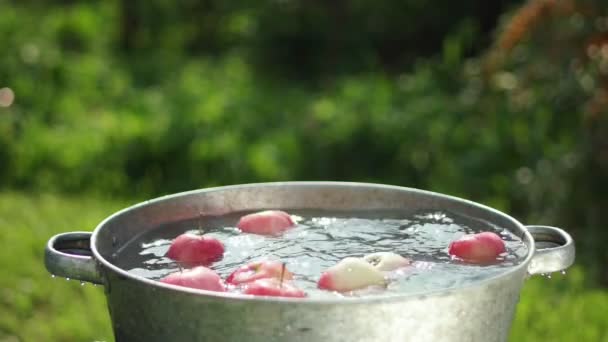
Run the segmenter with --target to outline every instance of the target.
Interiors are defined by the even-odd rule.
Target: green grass
[[[585,341],[601,342],[608,341],[608,291],[603,288],[591,288],[585,285],[584,271],[579,265],[567,271],[566,275],[555,274],[549,279],[541,277],[534,277],[525,284],[511,335],[511,341]]]
[[[124,205],[124,203],[103,201],[86,198],[62,198],[50,195],[25,195],[10,193],[0,194],[0,282],[0,341],[16,341],[11,336],[17,337],[17,341],[108,341],[112,339],[111,329],[102,288],[87,284],[82,287],[78,281],[67,281],[62,278],[52,278],[44,268],[43,257],[44,247],[49,237],[60,232],[83,230],[92,230],[99,221]]]
[[[77,198],[68,198],[51,195],[31,195],[0,192],[0,303],[0,342],[21,341],[112,341],[112,336],[102,288],[89,285],[80,286],[79,282],[50,277],[43,266],[43,248],[49,237],[57,233],[78,230],[91,230],[101,220],[113,212],[135,201],[107,201],[87,197]],[[523,291],[510,341],[608,341],[608,292],[604,289],[594,289],[586,285],[583,268],[577,265],[565,275],[557,274],[550,279],[535,277],[527,282]]]

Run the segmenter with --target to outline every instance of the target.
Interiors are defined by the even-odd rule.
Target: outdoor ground
[[[0,193],[0,267],[3,275],[0,279],[0,342],[33,341],[112,341],[111,329],[103,295],[103,288],[50,276],[44,268],[43,261],[44,246],[49,237],[56,233],[79,230],[92,230],[100,220],[117,210],[138,201],[118,200],[111,201],[86,197],[64,197],[48,194]],[[566,275],[555,274],[550,278],[534,277],[526,283],[518,309],[510,341],[608,341],[608,294],[605,290],[589,288],[585,286],[585,275],[581,267],[573,267]]]

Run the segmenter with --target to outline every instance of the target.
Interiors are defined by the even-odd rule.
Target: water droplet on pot
[[[547,274],[546,277],[549,279],[551,279],[552,275],[551,274]]]
[[[69,281],[71,279],[68,277],[66,277],[66,280]]]
[[[56,278],[56,275],[52,274],[51,275],[52,278]]]
[[[86,285],[84,284],[86,283],[81,281],[80,284],[82,286]]]
[[[566,275],[566,271],[564,270],[563,269],[560,273],[563,275]]]

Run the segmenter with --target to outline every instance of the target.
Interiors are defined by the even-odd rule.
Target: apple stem
[[[280,288],[282,288],[284,277],[286,266],[286,264],[284,263],[282,263],[282,266],[280,278]]]
[[[181,264],[179,263],[177,263],[177,265],[180,271],[180,273],[183,273],[183,268]]]
[[[199,211],[199,216],[198,229],[200,234],[203,235],[204,233],[202,226],[202,219],[203,215],[202,211]]]

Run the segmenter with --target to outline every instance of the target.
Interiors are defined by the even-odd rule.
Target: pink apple
[[[207,236],[200,236],[189,233],[185,233],[177,237],[172,243],[166,255],[169,258],[184,264],[187,265],[208,265],[222,258],[224,251],[224,246],[218,239]]]
[[[288,297],[294,297],[299,298],[306,297],[306,293],[295,286],[275,278],[267,278],[261,279],[245,284],[243,293],[252,295],[263,296]]]
[[[237,225],[238,228],[244,232],[266,235],[275,235],[283,232],[294,226],[296,224],[288,213],[281,211],[273,210],[269,210],[246,215],[241,217]]]
[[[481,264],[494,262],[498,256],[506,251],[504,242],[497,234],[490,232],[483,232],[478,234],[466,235],[452,242],[449,246],[449,254],[454,257],[470,263],[477,263]]]
[[[352,291],[374,285],[385,285],[386,281],[383,274],[363,259],[357,258],[345,258],[337,264],[326,270],[321,276],[318,282],[318,288],[328,290],[343,292]]]
[[[226,282],[230,284],[237,285],[252,282],[261,279],[271,278],[280,279],[282,275],[284,280],[289,280],[293,278],[293,274],[286,269],[284,269],[284,264],[278,261],[258,261],[241,266],[227,277]]]
[[[191,269],[173,273],[159,280],[164,283],[185,287],[220,292],[225,292],[226,290],[224,283],[218,274],[209,268],[203,266],[199,266]]]
[[[398,269],[410,266],[411,262],[409,259],[405,258],[400,255],[390,252],[379,252],[375,253],[369,254],[362,258],[376,269],[380,271],[389,272]]]

